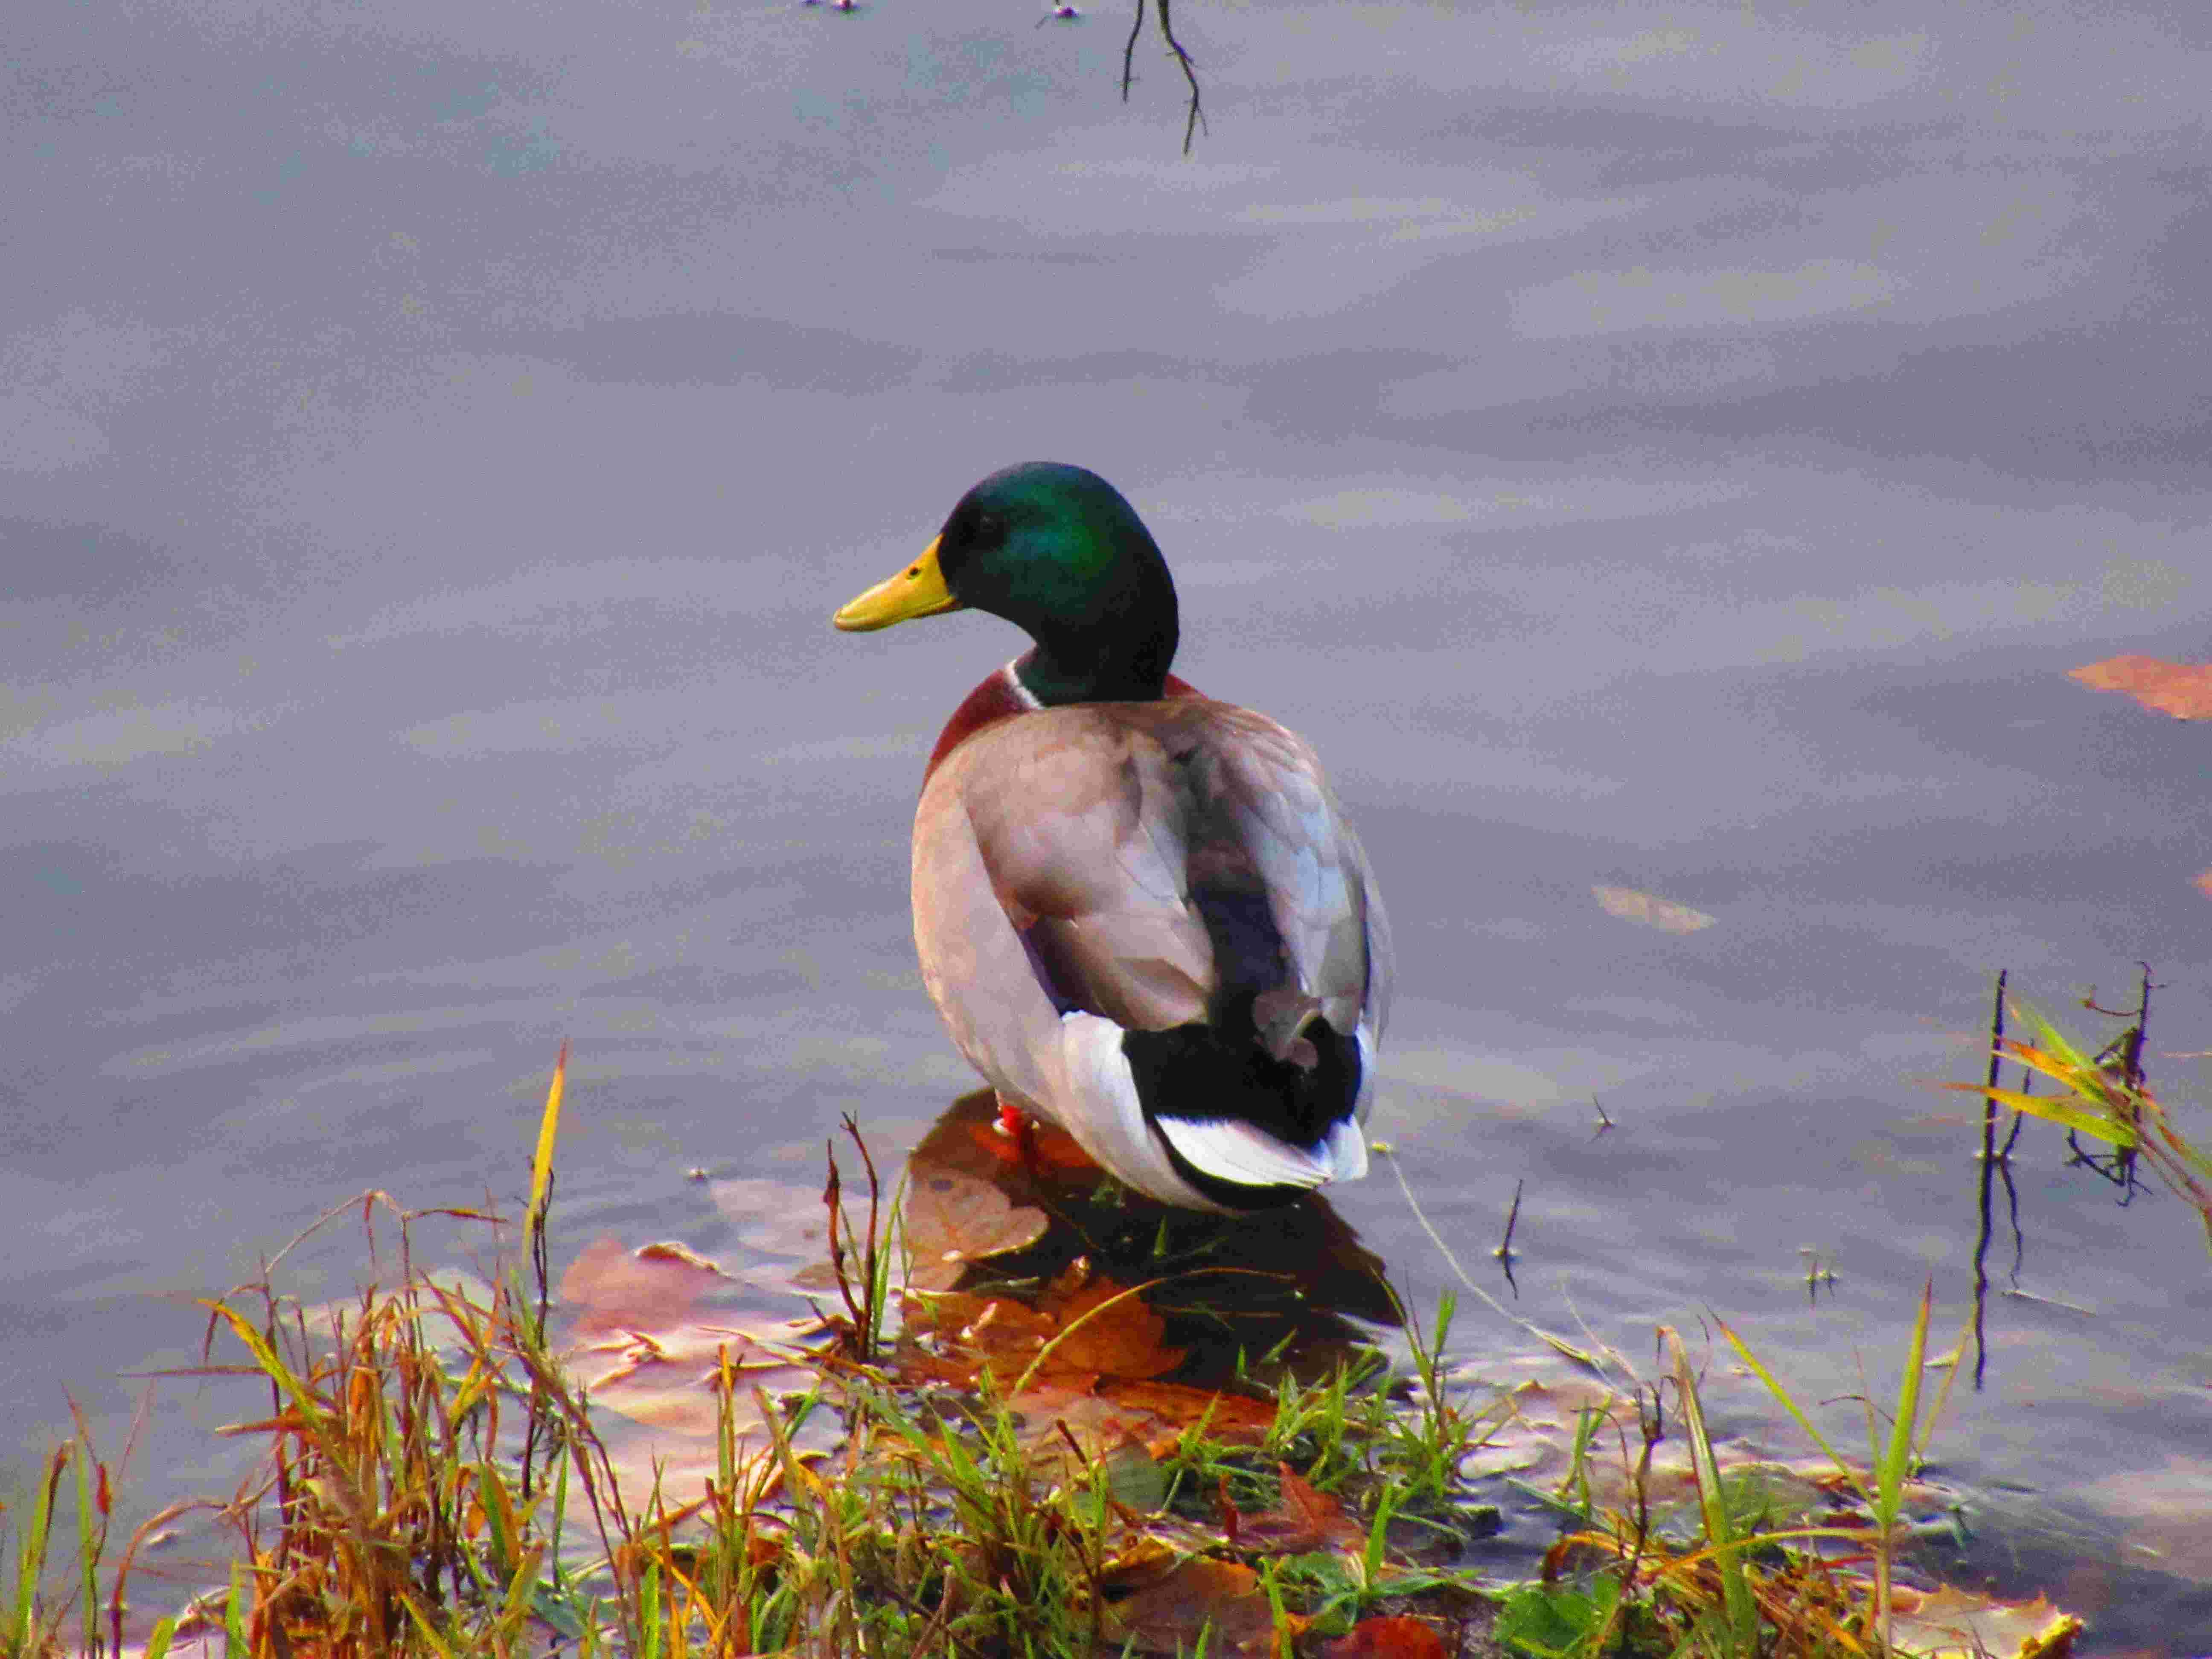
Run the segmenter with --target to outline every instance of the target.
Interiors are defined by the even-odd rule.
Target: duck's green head
[[[981,481],[960,499],[938,536],[915,563],[850,601],[832,619],[841,630],[866,631],[963,607],[983,611],[1013,622],[1037,643],[1016,670],[1024,686],[1047,705],[1092,701],[1148,700],[1159,697],[1178,639],[1176,597],[1163,556],[1133,508],[1104,478],[1078,466],[1039,461],[1011,466]]]

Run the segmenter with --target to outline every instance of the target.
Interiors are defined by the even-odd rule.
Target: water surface
[[[1148,517],[1183,589],[1185,677],[1284,719],[1318,744],[1385,880],[1403,985],[1376,1118],[1431,1222],[1477,1268],[1521,1180],[1520,1312],[1648,1355],[1650,1327],[1719,1310],[1813,1399],[1888,1383],[1923,1278],[1954,1322],[1969,1281],[1974,1113],[1929,1080],[1974,1076],[1993,969],[2053,1010],[2157,969],[2153,1079],[2188,1097],[2208,1048],[2203,733],[2065,678],[2114,653],[2202,657],[2212,604],[2204,346],[2206,23],[2193,8],[1296,6],[1187,8],[1212,130],[1181,160],[1177,76],[1147,48],[1125,108],[1115,15],[1041,28],[1006,6],[465,10],[392,0],[325,14],[238,3],[176,11],[33,10],[6,131],[18,199],[0,337],[0,1194],[21,1241],[0,1277],[1,1390],[21,1471],[77,1395],[119,1440],[136,1370],[189,1358],[207,1296],[365,1187],[420,1205],[516,1198],[546,1069],[562,1036],[577,1055],[561,1200],[568,1243],[672,1237],[741,1259],[739,1232],[687,1171],[808,1183],[842,1112],[895,1146],[972,1084],[921,995],[906,930],[904,836],[922,758],[945,710],[1019,641],[986,617],[842,639],[828,610],[912,554],[972,479],[1044,455],[1105,471]],[[2098,1618],[2092,1652],[2203,1650],[2212,1545],[2198,1519],[2212,1440],[2212,1287],[2189,1214],[2164,1197],[2123,1209],[2035,1130],[2020,1156],[2027,1291],[1994,1310],[1990,1388],[1954,1405],[1945,1474],[2087,1529],[2081,1547],[1977,1560]],[[1420,1304],[1449,1273],[1385,1170],[1338,1206]],[[190,1428],[242,1408],[172,1384],[142,1458],[154,1498],[229,1468]],[[1594,887],[1651,892],[1713,919],[1679,934],[1607,913]],[[1526,1346],[1512,1327],[1469,1313],[1455,1345],[1471,1375]],[[338,1251],[304,1261],[304,1293],[347,1282]],[[1808,1250],[1836,1279],[1808,1300]]]

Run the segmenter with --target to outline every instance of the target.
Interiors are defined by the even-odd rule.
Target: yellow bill
[[[948,589],[938,562],[940,538],[933,540],[920,558],[910,566],[855,597],[833,615],[833,624],[842,631],[874,631],[907,620],[939,614],[960,608],[960,602]]]

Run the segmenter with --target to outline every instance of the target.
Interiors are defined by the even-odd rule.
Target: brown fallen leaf
[[[1095,1394],[1060,1383],[1025,1390],[1007,1401],[1008,1408],[1020,1421],[1019,1438],[1047,1460],[1060,1460],[1068,1450],[1068,1440],[1086,1457],[1095,1462],[1125,1449],[1146,1452],[1146,1432],[1152,1425],[1148,1417]]]
[[[1419,1619],[1403,1615],[1374,1617],[1358,1621],[1346,1635],[1327,1644],[1322,1650],[1324,1659],[1447,1659],[1447,1650],[1439,1632]]]
[[[1060,1331],[1046,1359],[1051,1368],[1132,1380],[1151,1379],[1177,1368],[1186,1357],[1183,1350],[1162,1346],[1166,1322],[1127,1287],[1103,1275],[1091,1276],[1080,1258],[1050,1286],[1043,1306],[1057,1316]],[[1063,1293],[1061,1285],[1080,1268],[1084,1272]]]
[[[1692,933],[1714,925],[1717,918],[1688,907],[1640,890],[1615,886],[1596,885],[1591,890],[1601,908],[1615,917],[1651,927],[1660,931],[1676,934]]]
[[[2147,708],[2180,719],[2212,719],[2212,663],[2176,663],[2142,655],[2124,654],[2069,671],[2069,677],[2094,690],[2120,691]]]
[[[911,1260],[908,1285],[925,1290],[947,1289],[961,1277],[968,1263],[1024,1249],[1043,1237],[1050,1223],[1046,1212],[1032,1206],[1017,1206],[994,1185],[957,1170],[912,1161],[903,1211],[904,1236]]]
[[[1182,1364],[1184,1351],[1161,1346],[1166,1323],[1136,1296],[1112,1279],[1092,1273],[1080,1257],[1043,1290],[1035,1308],[1011,1296],[943,1291],[907,1297],[903,1306],[908,1334],[935,1339],[924,1365],[933,1375],[942,1375],[945,1366],[964,1367],[971,1382],[975,1370],[987,1365],[1001,1382],[1012,1382],[1034,1371],[1033,1382],[1079,1379],[1085,1391],[1101,1378],[1150,1379]]]
[[[1236,1443],[1262,1444],[1274,1425],[1275,1408],[1267,1402],[1247,1396],[1156,1380],[1108,1379],[1101,1379],[1095,1391],[1126,1409],[1146,1413],[1159,1425],[1146,1443],[1156,1456],[1165,1456],[1185,1430],[1204,1422],[1208,1437]]]
[[[1208,1628],[1207,1652],[1247,1656],[1271,1655],[1276,1649],[1277,1632],[1272,1607],[1252,1569],[1230,1562],[1195,1557],[1132,1585],[1106,1577],[1101,1585],[1108,1598],[1103,1611],[1103,1632],[1115,1644],[1127,1643],[1144,1653],[1183,1653],[1191,1650]],[[1286,1636],[1295,1636],[1308,1622],[1296,1615],[1285,1615]]]
[[[1261,1514],[1237,1516],[1231,1541],[1240,1549],[1256,1553],[1296,1554],[1335,1548],[1364,1549],[1367,1529],[1346,1514],[1338,1500],[1319,1492],[1285,1464],[1281,1464],[1281,1498],[1276,1509]]]
[[[1261,1401],[1176,1384],[1146,1381],[1045,1377],[1008,1399],[1007,1405],[1021,1418],[1041,1447],[1057,1420],[1064,1419],[1085,1449],[1104,1452],[1127,1446],[1158,1460],[1171,1456],[1188,1430],[1204,1420],[1210,1437],[1231,1443],[1263,1443],[1273,1421],[1273,1408]],[[1058,1455],[1045,1445],[1046,1455]]]

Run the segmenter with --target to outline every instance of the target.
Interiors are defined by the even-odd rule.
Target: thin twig
[[[1510,1204],[1501,1244],[1492,1251],[1494,1258],[1498,1261],[1506,1279],[1516,1298],[1518,1295],[1517,1283],[1513,1273],[1513,1264],[1516,1258],[1512,1245],[1525,1179],[1516,1179],[1516,1189]]]
[[[1194,60],[1174,33],[1170,10],[1171,0],[1155,0],[1159,33],[1170,54],[1175,58],[1185,77],[1189,91],[1182,154],[1190,155],[1197,132],[1211,132],[1202,109],[1200,86],[1194,68]],[[1133,82],[1133,54],[1146,17],[1146,0],[1138,0],[1130,33],[1125,42],[1121,92],[1123,102],[1127,103]]]
[[[1511,1311],[1472,1279],[1419,1205],[1404,1176],[1401,1159],[1394,1155],[1387,1160],[1413,1214],[1461,1284],[1498,1316],[1603,1378],[1606,1366],[1596,1355],[1601,1353],[1619,1367],[1624,1375],[1633,1377],[1633,1370],[1620,1356],[1592,1338],[1592,1351],[1585,1353],[1555,1334]]]
[[[2105,1008],[2098,1002],[2094,986],[2083,1000],[2084,1009],[2112,1018],[2131,1019],[2131,1024],[2095,1055],[2095,1062],[2109,1074],[2116,1074],[2123,1086],[2118,1109],[2130,1128],[2141,1132],[2140,1096],[2147,1090],[2147,1077],[2141,1062],[2147,1034],[2150,993],[2164,985],[2153,983],[2150,964],[2140,962],[2141,976],[2137,1004],[2133,1010]],[[2110,1155],[2092,1154],[2082,1147],[2074,1130],[2068,1130],[2068,1143],[2072,1155],[2069,1165],[2085,1167],[2122,1190],[2118,1203],[2124,1208],[2144,1187],[2137,1177],[2138,1149],[2136,1144],[2120,1143]]]
[[[1182,151],[1186,158],[1191,153],[1195,134],[1201,130],[1207,130],[1201,106],[1200,83],[1195,74],[1194,61],[1174,33],[1170,10],[1170,0],[1155,0],[1161,34],[1182,70],[1190,93]]]
[[[2011,1288],[2017,1290],[2024,1260],[2024,1237],[2020,1226],[2020,1200],[2010,1160],[2025,1124],[2026,1114],[2015,1110],[2009,1133],[1997,1156],[1998,1172],[2004,1184],[2008,1200],[2008,1223],[2014,1243],[2014,1257],[2010,1273]],[[2022,1069],[2021,1092],[2025,1095],[2033,1092],[2034,1073]]]
[[[1985,1261],[1992,1229],[1993,1187],[1997,1159],[1996,1133],[1997,1103],[1993,1097],[1984,1094],[1982,1130],[1982,1153],[1978,1187],[1978,1229],[1974,1255],[1975,1288],[1972,1327],[1976,1349],[1974,1383],[1977,1392],[1983,1389],[1986,1359],[1984,1322],[1988,1288]],[[2009,969],[2001,969],[1996,979],[1990,1023],[1985,1087],[1992,1091],[1998,1085],[2004,1030],[2005,997]]]

